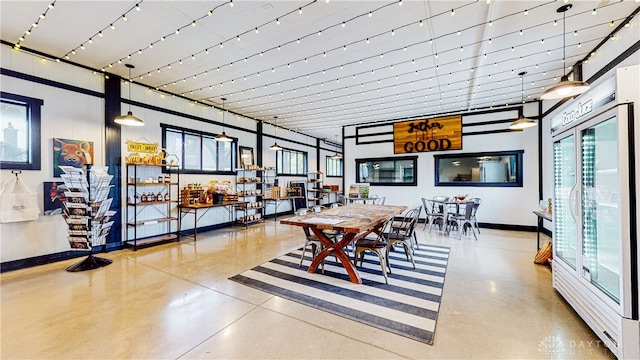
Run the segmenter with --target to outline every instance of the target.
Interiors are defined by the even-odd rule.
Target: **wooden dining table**
[[[365,237],[372,232],[379,234],[383,231],[382,226],[389,218],[406,210],[408,206],[361,204],[353,204],[349,206],[336,207],[319,212],[311,212],[281,220],[280,223],[290,225],[305,227],[310,229],[323,245],[323,250],[318,253],[313,260],[308,270],[309,273],[314,273],[327,256],[334,255],[346,270],[351,282],[358,284],[363,283],[355,266],[344,251],[344,247],[350,243]],[[341,232],[345,235],[338,241],[334,242],[324,233],[325,229]]]

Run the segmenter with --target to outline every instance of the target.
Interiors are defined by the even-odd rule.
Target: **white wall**
[[[418,183],[416,187],[378,186],[371,186],[370,194],[386,197],[386,204],[406,205],[412,207],[422,205],[421,198],[431,198],[437,195],[452,196],[460,194],[468,194],[472,197],[479,197],[483,201],[477,215],[480,222],[499,224],[534,226],[537,218],[530,211],[538,209],[538,153],[537,128],[531,128],[520,132],[514,132],[467,136],[463,136],[463,149],[459,151],[449,151],[429,153],[402,154],[397,156],[418,155]],[[523,187],[490,187],[446,186],[438,187],[434,185],[435,154],[503,151],[524,149],[523,160]],[[355,145],[355,138],[347,138],[345,142],[345,178],[346,186],[356,182],[355,159],[360,158],[393,157],[393,142],[375,144]],[[463,124],[471,124],[486,121],[517,118],[517,110],[507,110],[503,112],[477,115],[463,115]],[[462,131],[487,131],[508,128],[509,122],[502,124],[473,126]],[[526,105],[524,115],[530,117],[537,116],[537,105],[533,103]],[[370,132],[382,132],[393,131],[391,124],[369,129]],[[346,136],[355,136],[355,127],[346,127]],[[391,140],[392,136],[380,136],[378,140]]]
[[[25,222],[0,224],[0,261],[4,262],[70,250],[67,238],[67,226],[60,215],[44,216],[43,202],[47,194],[43,194],[43,183],[58,180],[53,177],[53,138],[61,138],[92,141],[94,145],[94,165],[104,165],[104,99],[97,97],[85,95],[75,92],[22,80],[3,75],[0,79],[2,91],[44,100],[41,115],[41,170],[26,170],[19,176],[31,191],[37,193],[38,203],[41,213],[38,220]],[[2,46],[0,50],[2,67],[8,69],[103,93],[103,77],[89,71],[65,64],[48,61]],[[14,178],[10,170],[0,170],[0,181],[3,183]]]

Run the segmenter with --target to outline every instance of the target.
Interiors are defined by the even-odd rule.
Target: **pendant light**
[[[586,82],[580,81],[570,81],[565,73],[562,77],[560,83],[559,83],[548,88],[541,97],[542,100],[559,99],[576,96],[589,90],[590,86]],[[565,61],[566,57],[565,52],[566,45],[565,43],[566,11],[572,8],[572,4],[566,4],[557,9],[557,13],[563,13],[563,72],[565,68]]]
[[[520,130],[536,126],[538,124],[533,120],[525,117],[522,114],[518,119],[511,123],[509,127],[510,130]],[[521,78],[521,88],[522,100],[522,104],[524,104],[524,75],[528,73],[524,71],[518,74]]]
[[[223,122],[222,129],[222,133],[218,135],[214,138],[215,141],[224,142],[232,142],[233,140],[231,137],[227,136],[224,130],[225,124],[225,110],[224,103],[226,100],[226,98],[220,98],[223,102],[222,108],[223,114],[222,118]]]
[[[128,69],[129,79],[128,77],[129,85],[129,109],[126,115],[122,115],[115,118],[114,122],[121,125],[132,126],[144,126],[144,121],[137,117],[132,114],[130,100],[131,102],[131,89],[132,85],[131,76],[131,69],[135,67],[134,65],[130,64],[124,64]]]
[[[342,158],[342,157],[336,150],[336,152],[332,157],[332,159],[337,160],[343,159]],[[335,135],[336,139],[336,145],[337,143],[338,145],[337,140],[338,135]]]
[[[277,140],[276,140],[273,145],[270,146],[270,149],[276,151],[282,150],[282,147],[277,144]],[[275,121],[274,138],[277,133],[277,116],[274,116]]]

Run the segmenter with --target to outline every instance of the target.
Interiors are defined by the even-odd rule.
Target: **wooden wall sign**
[[[413,120],[409,121],[394,123],[394,154],[454,150],[458,150],[462,149],[462,120],[461,116],[449,116],[437,118]]]

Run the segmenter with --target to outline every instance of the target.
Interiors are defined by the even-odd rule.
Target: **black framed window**
[[[435,155],[435,186],[466,186],[489,187],[523,187],[523,172],[522,167],[524,150],[516,150],[512,151],[490,152]]]
[[[300,175],[305,176],[307,172],[307,153],[295,150],[287,149],[277,150],[276,157],[276,171],[277,175]]]
[[[331,156],[326,156],[326,176],[329,177],[342,177],[343,175],[343,161],[340,157],[340,159],[335,159]]]
[[[0,144],[0,167],[4,169],[37,170],[41,170],[41,147],[40,143],[41,135],[41,108],[43,104],[42,100],[14,94],[0,92],[0,103],[2,115],[0,117],[0,126],[2,129]]]
[[[187,173],[233,174],[236,167],[237,159],[237,138],[230,142],[221,142],[215,141],[216,134],[201,132],[188,129],[161,124],[162,130],[163,147],[167,150],[168,153],[174,155],[178,158],[181,171]]]
[[[417,156],[409,156],[407,157],[376,158],[356,159],[356,176],[359,183],[367,183],[378,186],[417,186]]]

